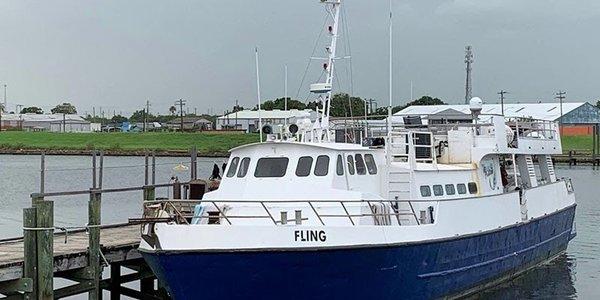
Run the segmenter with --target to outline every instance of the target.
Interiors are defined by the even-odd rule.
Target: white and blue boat
[[[329,120],[329,114],[340,0],[323,1],[331,15],[331,46],[327,48],[326,81],[310,86],[324,104],[318,121],[300,120],[290,125],[264,126],[266,141],[232,149],[220,187],[204,195],[203,199],[151,201],[146,204],[146,217],[152,218],[143,228],[143,237],[139,250],[173,299],[420,299],[453,298],[468,295],[514,277],[560,255],[574,236],[575,197],[570,179],[556,178],[551,156],[562,152],[559,126],[552,122],[481,114],[481,101],[475,97],[471,102],[473,120],[457,123],[431,122],[409,117],[403,124],[392,124],[392,118],[376,143],[335,143]],[[191,203],[195,205],[188,215],[183,208]]]

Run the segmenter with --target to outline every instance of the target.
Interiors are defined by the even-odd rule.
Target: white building
[[[217,118],[217,122],[216,126],[217,130],[235,129],[239,130],[243,130],[247,132],[256,132],[259,127],[259,111],[247,110],[237,111]],[[317,112],[309,109],[302,110],[292,109],[290,110],[260,110],[260,115],[263,125],[268,124],[274,125],[283,124],[287,121],[289,123],[294,123],[298,119],[308,118],[314,121],[317,116]]]
[[[564,123],[584,123],[582,119],[589,119],[587,123],[597,123],[597,113],[598,109],[586,102],[566,102],[562,104],[562,113],[560,103],[538,103],[504,104],[504,115],[507,117],[519,117],[550,121],[559,121],[562,115]],[[404,117],[411,116],[420,116],[425,124],[430,119],[451,120],[469,117],[471,113],[468,105],[434,105],[424,106],[414,105],[406,108],[394,114],[392,118],[394,122],[402,123]],[[500,104],[483,104],[482,115],[498,115],[502,114],[502,108]]]
[[[78,115],[70,114],[2,114],[1,119],[1,124],[3,129],[16,128],[28,131],[40,131],[63,132],[92,132],[94,128],[99,127],[87,121]]]

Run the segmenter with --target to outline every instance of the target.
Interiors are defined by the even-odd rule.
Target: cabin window
[[[365,154],[365,160],[368,172],[372,175],[377,174],[377,167],[374,158],[372,154]]]
[[[365,175],[366,173],[366,167],[363,158],[361,154],[355,154],[356,166],[356,171],[358,175]]]
[[[474,182],[469,182],[468,185],[468,189],[470,194],[476,194],[478,191],[477,184]]]
[[[435,196],[442,196],[443,194],[443,189],[442,185],[433,185],[433,192]]]
[[[453,184],[446,184],[445,186],[445,190],[447,195],[454,195],[456,193],[455,188]]]
[[[228,171],[226,175],[228,177],[232,177],[236,174],[237,168],[239,161],[239,157],[234,157],[229,165],[229,167]]]
[[[466,185],[462,183],[458,184],[457,183],[457,188],[458,194],[466,194],[467,190],[466,189]]]
[[[239,168],[237,175],[237,177],[241,177],[239,178],[245,177],[248,171],[249,167],[250,159],[249,157],[246,157],[241,160]]]
[[[348,155],[347,157],[348,171],[350,174],[350,175],[354,175],[355,174],[354,159],[352,155]]]
[[[427,197],[431,196],[431,190],[429,186],[423,185],[425,186],[420,186],[420,192],[422,197]]]
[[[344,167],[342,155],[338,155],[337,157],[336,168],[336,174],[342,176],[340,175],[344,175]]]
[[[285,157],[280,157],[276,158],[261,158],[257,161],[257,165],[254,174],[254,176],[259,178],[264,177],[283,177],[286,173],[287,166],[289,161],[289,159]]]
[[[313,159],[312,157],[308,156],[304,156],[299,158],[295,174],[300,177],[305,177],[309,175],[311,170]]]
[[[329,156],[325,155],[321,155],[317,157],[314,173],[317,176],[325,176],[328,174],[329,164],[330,159]]]

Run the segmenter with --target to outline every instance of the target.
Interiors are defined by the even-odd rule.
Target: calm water
[[[600,184],[600,171],[587,167],[557,167],[557,176],[573,178],[578,204],[576,220],[578,237],[570,243],[567,253],[550,263],[535,269],[512,281],[487,291],[477,297],[495,299],[537,299],[560,298],[600,299],[600,220],[600,202],[597,196]],[[0,165],[2,172],[0,179],[0,239],[22,235],[22,208],[30,205],[29,194],[39,189],[39,156],[0,156]],[[46,191],[86,189],[91,187],[91,157],[51,156],[46,158],[47,178]],[[137,157],[105,157],[104,187],[142,186],[144,178],[143,158]],[[126,222],[128,217],[139,216],[141,204],[141,192],[124,193],[103,195],[102,208],[102,223]],[[78,226],[86,223],[87,213],[87,196],[55,198],[55,221],[56,225]],[[181,162],[190,165],[187,158],[157,158],[157,183],[166,183],[173,176],[177,176],[183,180],[189,179],[189,171],[179,172],[173,171],[173,167]],[[213,163],[221,164],[224,159],[199,158],[199,177],[206,178],[211,172]],[[157,191],[157,197],[166,196],[170,191],[163,189]]]

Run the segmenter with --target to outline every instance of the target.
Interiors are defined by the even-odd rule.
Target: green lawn
[[[230,133],[113,133],[64,133],[7,131],[0,133],[0,149],[17,149],[88,150],[97,149],[123,151],[145,150],[182,151],[188,150],[195,145],[201,154],[226,154],[229,149],[241,145],[258,141],[258,134]]]
[[[201,154],[226,154],[229,149],[241,145],[258,141],[258,134],[230,133],[65,133],[8,131],[0,133],[0,149],[7,149],[74,150],[90,150],[94,149],[120,151],[158,150],[167,151],[186,151],[195,145]],[[563,151],[591,149],[592,136],[562,136]]]
[[[562,140],[563,152],[566,152],[570,150],[590,150],[591,152],[592,146],[592,136],[562,136],[561,139]]]

